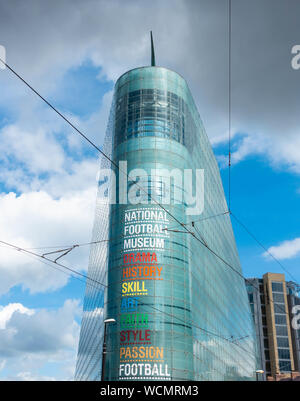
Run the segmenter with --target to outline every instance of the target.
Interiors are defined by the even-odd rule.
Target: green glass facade
[[[104,313],[96,326],[82,326],[76,376],[77,380],[99,380],[101,369],[101,353],[103,338],[103,317],[116,319],[116,323],[107,325],[105,371],[104,380],[255,380],[256,360],[256,342],[244,279],[213,254],[211,249],[241,274],[241,269],[229,215],[221,181],[218,166],[189,89],[184,79],[173,71],[159,67],[144,67],[132,70],[122,75],[116,83],[110,128],[112,136],[111,153],[114,164],[122,163],[121,171],[115,168],[116,184],[116,203],[110,205],[107,231],[109,242],[105,252],[100,253],[106,257],[98,269],[107,279],[107,292],[92,290],[93,294],[85,299],[83,323],[99,306]],[[202,170],[204,174],[204,189],[202,193],[204,208],[201,215],[188,215],[188,201],[179,202],[182,196],[185,200],[187,189],[183,183],[175,180],[169,189],[166,185],[167,173],[175,169],[183,170]],[[97,257],[91,257],[92,272],[97,271]],[[97,358],[92,359],[93,345],[97,336]],[[127,182],[126,199],[120,183],[125,177]],[[103,296],[101,307],[94,299],[100,292]],[[170,191],[170,202],[165,202],[166,191]],[[185,224],[194,235],[187,232],[180,223]],[[124,174],[125,167],[131,179]],[[196,183],[194,179],[193,186],[194,194]]]

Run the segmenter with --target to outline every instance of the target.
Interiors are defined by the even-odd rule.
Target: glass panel
[[[287,336],[288,334],[287,327],[285,326],[276,326],[276,332],[278,336]]]
[[[274,303],[274,310],[276,314],[283,314],[287,313],[285,311],[285,306],[281,304],[278,304]]]
[[[278,355],[279,359],[290,359],[290,353],[289,349],[284,349],[278,348]]]
[[[275,324],[282,325],[286,325],[286,317],[285,315],[281,315],[275,314]]]
[[[277,337],[277,346],[283,348],[289,348],[289,344],[288,337]]]
[[[282,360],[284,361],[279,361],[279,368],[281,372],[290,372],[291,370],[291,362],[287,361]]]
[[[279,292],[283,293],[283,283],[281,282],[272,282],[272,291],[275,292]]]
[[[106,317],[115,318],[116,324],[107,325],[105,369],[106,380],[145,380],[146,375],[149,379],[192,380],[255,380],[256,361],[256,344],[252,317],[229,215],[205,220],[195,226],[209,245],[218,250],[218,254],[238,271],[240,275],[225,267],[224,263],[192,237],[178,231],[162,231],[166,226],[170,228],[193,221],[194,216],[186,216],[186,204],[166,204],[166,209],[178,219],[177,223],[169,216],[155,214],[160,208],[154,204],[117,204],[110,205],[109,214],[109,241],[107,251],[103,258],[108,267],[97,257],[92,259],[89,269],[89,274],[102,266],[108,274],[99,281],[109,282],[103,302],[96,302],[97,292],[91,294],[92,299],[86,297],[86,306],[93,309],[96,305]],[[128,174],[134,168],[144,169],[148,173],[153,168],[164,168],[205,169],[204,210],[201,217],[206,218],[228,210],[217,162],[190,92],[184,80],[177,73],[158,67],[145,67],[128,72],[116,83],[111,124],[113,136],[112,157],[116,165],[121,159],[128,162]],[[82,327],[76,378],[99,379],[101,368],[103,325],[101,334],[96,315],[92,318],[87,308],[87,319]],[[150,184],[149,188],[160,197],[165,187]],[[138,234],[125,235],[125,226],[145,231]],[[102,221],[95,224],[94,241],[99,240],[98,235],[102,228]],[[102,206],[100,202],[96,214],[102,214]],[[145,213],[152,213],[154,217],[149,220]],[[119,174],[115,181],[119,186]]]
[[[284,295],[279,293],[273,293],[273,301],[279,303],[284,303]]]

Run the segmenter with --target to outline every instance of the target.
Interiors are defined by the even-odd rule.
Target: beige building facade
[[[268,335],[270,359],[271,375],[274,377],[282,372],[295,370],[292,342],[289,312],[285,279],[284,274],[272,273],[266,273],[263,277],[265,296],[266,314],[268,331]]]

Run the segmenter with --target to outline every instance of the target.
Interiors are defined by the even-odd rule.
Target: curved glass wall
[[[255,380],[256,360],[256,346],[254,330],[244,281],[229,216],[225,214],[227,207],[217,163],[189,89],[184,79],[175,72],[159,67],[144,67],[132,70],[122,75],[116,83],[112,111],[113,119],[111,124],[113,165],[116,187],[116,202],[110,205],[109,216],[109,242],[107,248],[107,291],[104,303],[105,317],[116,319],[116,324],[107,324],[106,337],[105,380]],[[204,172],[204,186],[200,194],[196,190],[197,183],[194,178],[190,188],[175,173],[198,170]],[[101,345],[96,363],[88,354],[81,358],[79,371],[92,372],[101,372]],[[195,203],[201,198],[205,203],[202,213],[192,214],[188,196],[196,195]],[[103,324],[99,333],[86,331],[82,334],[88,342],[95,335],[103,341]],[[85,375],[77,376],[84,380],[95,380],[95,375]],[[235,272],[211,251],[215,252],[236,270]],[[194,234],[187,233],[185,226]]]
[[[115,88],[115,114],[113,144],[113,159],[116,164],[123,162],[120,172],[115,168],[117,203],[110,206],[110,235],[108,269],[107,317],[116,319],[116,324],[107,326],[107,350],[104,380],[224,380],[251,379],[255,378],[256,360],[255,341],[248,299],[243,278],[218,259],[204,244],[216,252],[239,272],[241,272],[237,251],[229,217],[225,215],[210,219],[206,217],[227,212],[227,207],[217,164],[189,90],[184,79],[174,72],[161,67],[145,67],[132,70],[120,77]],[[204,169],[204,209],[202,215],[196,217],[186,213],[187,206],[185,202],[174,202],[187,191],[182,182],[174,180],[172,187],[167,188],[165,184],[169,172],[175,169]],[[134,195],[135,203],[124,200],[124,190],[119,183],[126,178],[125,169],[132,179],[127,180],[127,192]],[[189,227],[202,242],[186,232],[179,223],[186,224],[194,220],[201,220]],[[165,199],[166,191],[170,191],[170,202],[160,207],[153,199],[160,203]]]

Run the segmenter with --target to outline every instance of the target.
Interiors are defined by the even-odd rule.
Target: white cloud
[[[50,3],[43,3],[37,7],[35,1],[28,1],[26,7],[14,7],[13,1],[3,5],[1,14],[3,31],[1,36],[7,49],[8,60],[44,94],[54,97],[59,92],[64,73],[73,67],[77,67],[87,60],[92,60],[95,66],[101,68],[100,79],[114,80],[128,69],[149,64],[150,53],[149,30],[154,30],[157,61],[161,65],[175,69],[186,78],[191,88],[208,133],[213,142],[219,142],[225,138],[228,125],[228,115],[227,32],[227,5],[216,1],[194,1],[186,2],[181,0],[142,2],[125,2],[118,0],[111,2],[90,0],[85,2],[63,0],[57,8]],[[299,24],[294,19],[299,7],[295,1],[288,9],[282,1],[270,18],[271,0],[263,3],[240,1],[234,8],[234,26],[232,50],[232,119],[233,135],[237,132],[247,132],[248,136],[233,155],[233,162],[237,163],[251,154],[264,154],[275,167],[286,166],[293,172],[300,173],[299,136],[298,114],[299,106],[299,82],[297,74],[290,66],[289,52],[291,39],[299,36]],[[29,96],[24,87],[6,74],[1,74],[3,93],[0,101],[5,105],[13,103],[13,108],[22,114],[22,120],[28,113],[33,121],[36,117],[32,105],[34,95]],[[103,130],[93,131],[91,120],[88,132],[95,140]],[[14,29],[17,25],[22,35],[16,42]],[[283,32],[275,41],[271,32]],[[52,20],[56,21],[57,29],[53,30]],[[55,115],[52,122],[59,119]],[[29,20],[31,29],[27,30]],[[75,138],[72,134],[70,144]],[[254,20],[256,29],[252,29]],[[281,30],[276,29],[280,23]]]
[[[288,142],[285,137],[274,139],[275,138],[268,134],[263,134],[257,135],[253,133],[250,135],[244,135],[241,139],[237,138],[233,145],[235,149],[232,153],[232,164],[237,164],[249,156],[254,155],[263,155],[269,162],[271,166],[277,169],[288,168],[289,171],[295,173],[300,174],[300,136],[295,134],[294,138]]]
[[[38,129],[32,132],[22,130],[18,125],[8,125],[3,128],[1,132],[1,137],[0,150],[1,158],[7,161],[13,157],[20,163],[24,163],[29,171],[30,172],[38,173],[56,171],[62,171],[64,160],[64,152],[55,139],[52,133],[46,132],[42,129]],[[49,157],[45,157],[46,154]]]
[[[3,370],[6,364],[6,360],[4,359],[2,360],[0,360],[0,372]]]
[[[208,134],[216,144],[227,139],[228,115],[227,32],[227,4],[216,1],[189,1],[179,0],[143,2],[116,0],[112,2],[87,0],[62,0],[55,7],[52,2],[38,2],[31,0],[22,3],[13,1],[1,3],[0,26],[0,37],[7,50],[7,61],[37,89],[53,102],[62,89],[63,76],[71,67],[79,67],[85,60],[91,60],[100,71],[99,79],[113,80],[129,69],[150,63],[149,29],[154,30],[157,63],[175,70],[186,78],[194,96]],[[90,239],[95,199],[97,163],[96,158],[84,160],[82,141],[53,111],[48,109],[7,70],[0,73],[1,93],[0,104],[9,117],[1,131],[0,153],[3,164],[0,170],[0,179],[12,193],[0,195],[0,238],[27,247],[85,242]],[[251,154],[264,154],[274,167],[287,166],[292,171],[300,174],[299,97],[299,75],[290,69],[288,49],[292,39],[299,37],[298,11],[294,4],[289,4],[290,12],[286,12],[283,1],[275,7],[270,18],[271,1],[241,1],[235,3],[232,54],[232,136],[237,132],[247,132],[232,155],[232,163],[238,163]],[[12,286],[21,285],[32,292],[55,290],[66,284],[67,277],[51,268],[3,246],[0,250],[0,293],[6,293]],[[105,94],[99,111],[84,121],[72,114],[71,118],[98,146],[102,144],[112,92]],[[36,377],[29,368],[44,363],[42,351],[38,356],[23,356],[20,371],[11,377],[28,379]],[[297,239],[269,249],[285,257],[294,257],[298,251]],[[7,308],[5,322],[18,331],[19,327],[12,316],[19,316],[19,321],[36,316],[18,305],[18,311],[10,315]],[[82,253],[78,250],[72,252],[67,259],[74,267],[86,268],[88,247]],[[65,351],[59,350],[60,358],[66,357]]]
[[[280,260],[283,259],[290,259],[296,257],[300,254],[300,238],[296,238],[294,239],[285,241],[276,246],[271,246],[268,250],[274,257]],[[271,256],[266,252],[265,251],[264,256],[264,257],[268,258]]]
[[[35,312],[23,306],[22,304],[18,303],[10,303],[4,307],[0,305],[0,330],[6,328],[6,326],[7,322],[11,319],[12,315],[17,311],[17,312],[25,314],[30,315],[34,313]]]
[[[63,306],[56,310],[48,310],[44,309],[38,310],[29,309],[20,304],[10,304],[1,307],[0,316],[4,315],[6,320],[6,327],[0,329],[0,358],[5,358],[5,365],[3,366],[1,380],[46,380],[63,379],[68,380],[72,379],[74,372],[77,346],[79,335],[79,326],[75,319],[80,313],[79,302],[76,300],[66,300]],[[46,368],[49,362],[51,365],[56,364],[56,375],[52,377],[38,374],[39,371]],[[70,372],[71,368],[71,374],[66,377],[64,373],[65,370]]]
[[[49,246],[69,245],[90,242],[95,204],[96,188],[88,188],[56,199],[44,191],[24,193],[18,196],[14,193],[0,194],[0,239],[25,248],[31,248]],[[2,278],[0,284],[0,293],[6,293],[12,286],[21,285],[25,289],[29,289],[32,293],[58,289],[66,284],[69,277],[43,264],[40,260],[36,260],[3,246],[0,249],[0,274]],[[87,269],[88,246],[73,250],[67,258],[60,259],[63,264],[70,264],[77,270]],[[51,250],[35,250],[40,254]]]
[[[10,189],[10,193],[0,193],[0,239],[27,248],[67,245],[90,242],[95,205],[99,161],[97,152],[94,157],[84,157],[82,153],[84,140],[72,141],[76,134],[67,129],[64,123],[44,110],[40,114],[42,122],[36,120],[35,111],[38,115],[38,105],[32,102],[33,110],[21,114],[17,122],[6,126],[1,131],[0,157],[1,161],[0,178],[6,191]],[[19,285],[33,293],[59,289],[69,281],[67,276],[21,253],[0,246],[0,273],[3,278],[0,283],[0,294],[4,293],[14,286]],[[76,269],[87,269],[89,248],[85,247],[73,251],[62,263],[71,265]],[[91,126],[96,134],[97,126],[101,128],[108,113],[108,104],[104,99],[102,111],[82,122],[75,118],[77,124]],[[48,252],[39,249],[38,253]],[[109,100],[110,93],[104,98]],[[64,132],[63,138],[59,133]],[[100,137],[104,137],[102,131]]]
[[[56,379],[55,377],[49,376],[37,375],[39,374],[34,375],[30,372],[26,371],[22,372],[17,373],[15,376],[9,376],[5,377],[4,381],[55,381]],[[0,380],[3,380],[1,377],[0,378]]]

